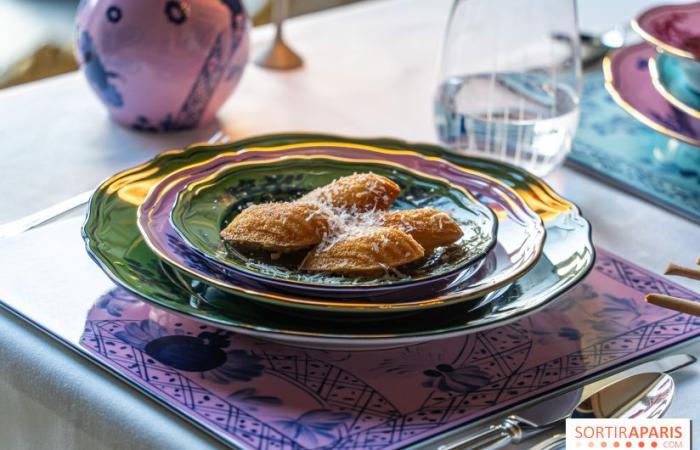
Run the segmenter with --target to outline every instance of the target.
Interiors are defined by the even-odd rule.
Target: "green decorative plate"
[[[268,148],[263,151],[225,152],[202,164],[194,164],[163,179],[149,194],[139,208],[138,223],[145,241],[158,257],[168,264],[210,285],[247,298],[284,307],[335,313],[341,311],[366,317],[371,314],[392,314],[403,311],[441,307],[459,302],[477,303],[480,298],[518,278],[536,262],[541,253],[545,232],[541,219],[512,189],[495,179],[481,173],[451,164],[439,158],[430,158],[413,152],[391,153],[380,149],[329,143],[322,145],[307,143],[288,147]],[[452,183],[478,195],[481,202],[498,213],[497,244],[484,260],[470,265],[460,272],[402,284],[355,288],[339,287],[325,288],[317,285],[295,286],[293,292],[285,281],[273,281],[286,287],[270,286],[272,280],[262,283],[255,280],[243,279],[228,266],[206,257],[195,251],[171,225],[170,214],[178,194],[190,183],[212,175],[218,170],[233,164],[255,163],[293,156],[311,158],[339,158],[352,162],[381,159],[385,165],[391,162],[422,173],[449,179]],[[344,298],[334,295],[330,298],[323,289],[332,289],[334,293],[343,289]],[[220,202],[227,203],[227,198],[221,198]],[[271,183],[275,173],[270,172]],[[236,282],[230,280],[238,275]]]
[[[520,169],[498,162],[449,154],[439,147],[413,144],[392,140],[360,140],[318,135],[276,135],[255,138],[224,145],[193,147],[185,151],[165,152],[146,164],[120,173],[103,183],[92,197],[83,231],[88,251],[102,268],[119,284],[149,301],[178,313],[210,322],[239,332],[304,346],[359,349],[401,345],[472,332],[506,323],[540,308],[581,279],[591,267],[594,257],[589,225],[580,215],[576,207],[558,196],[542,181]],[[460,304],[421,313],[420,320],[393,317],[362,323],[346,324],[307,316],[302,319],[242,298],[230,298],[218,308],[199,301],[203,291],[210,298],[216,297],[217,291],[179,273],[179,285],[171,279],[172,275],[145,243],[136,224],[137,209],[150,189],[164,177],[193,165],[207,161],[224,152],[243,151],[252,160],[272,151],[269,147],[304,145],[310,143],[374,148],[389,155],[412,154],[413,150],[432,157],[441,156],[457,164],[489,175],[512,187],[543,220],[547,233],[542,256],[530,271],[505,289],[504,293],[478,309]],[[182,285],[191,288],[190,295],[183,293]]]
[[[298,285],[304,288],[321,288],[326,295],[333,295],[334,288],[342,287],[352,291],[367,291],[361,288],[414,283],[456,272],[471,262],[484,256],[495,244],[497,223],[492,211],[477,201],[467,190],[446,180],[387,162],[375,161],[356,161],[332,157],[316,156],[312,157],[288,156],[276,160],[236,163],[228,165],[202,180],[192,182],[178,194],[169,219],[188,244],[224,267],[231,267],[258,280],[273,279],[276,287],[284,288],[286,284]],[[446,251],[402,269],[401,276],[366,279],[311,274],[297,270],[298,258],[281,258],[276,261],[261,259],[262,255],[251,255],[239,252],[224,245],[219,233],[239,212],[250,204],[295,200],[305,193],[352,173],[372,173],[390,178],[401,187],[401,192],[391,209],[411,209],[429,207],[448,212],[463,230],[464,236]],[[235,273],[230,283],[236,283],[242,276]],[[149,227],[143,234],[159,231]],[[151,194],[158,195],[158,187]]]
[[[158,197],[152,202],[148,199],[142,204],[139,213],[139,225],[147,242],[156,253],[164,254],[163,258],[196,277],[218,280],[235,293],[242,282],[259,282],[272,288],[325,298],[366,298],[371,301],[390,296],[406,284],[417,290],[437,290],[458,276],[465,266],[486,255],[496,242],[496,220],[492,211],[477,201],[467,190],[446,180],[383,161],[351,160],[328,156],[288,156],[283,158],[261,161],[231,162],[211,175],[200,172],[178,193],[165,194],[173,184],[164,182],[151,191],[149,198]],[[408,209],[429,207],[448,212],[461,227],[465,235],[455,244],[432,253],[425,259],[401,269],[400,275],[371,279],[359,279],[302,272],[297,269],[301,255],[294,254],[271,260],[264,254],[249,254],[225,245],[218,233],[248,204],[295,200],[302,194],[346,175],[370,172],[388,177],[401,186],[401,192],[391,209]],[[406,301],[406,291],[395,297]],[[200,260],[203,264],[191,263]]]

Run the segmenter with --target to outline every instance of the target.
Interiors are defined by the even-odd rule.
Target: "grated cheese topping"
[[[326,250],[331,248],[338,243],[352,238],[366,235],[371,232],[372,227],[381,226],[382,223],[380,211],[373,209],[369,211],[358,211],[356,207],[348,208],[336,207],[331,205],[320,199],[305,199],[300,201],[315,206],[316,210],[309,215],[305,220],[310,220],[316,215],[320,214],[326,217],[328,222],[328,231],[323,235],[322,240],[318,245],[318,250]]]
[[[371,210],[360,209],[355,205],[339,205],[334,199],[348,193],[347,188],[338,185],[339,179],[335,179],[329,184],[314,190],[295,201],[313,205],[314,209],[305,220],[310,220],[319,215],[326,217],[328,222],[328,229],[318,247],[319,251],[330,249],[338,243],[349,239],[366,235],[372,231],[372,227],[384,226],[383,215],[387,212],[376,208],[380,201],[376,201]],[[383,200],[384,204],[390,203],[390,198],[386,193],[378,179],[372,179],[366,185],[366,190],[353,193],[357,200],[369,196]],[[402,231],[410,234],[415,228],[416,222],[405,216],[400,217]],[[442,212],[435,215],[439,229],[443,229],[445,221],[449,223],[451,219],[448,214]],[[376,252],[380,252],[380,247],[376,242],[371,249]]]

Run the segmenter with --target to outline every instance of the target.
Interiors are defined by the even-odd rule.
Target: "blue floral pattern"
[[[201,377],[221,384],[233,381],[248,381],[261,375],[264,369],[260,357],[239,349],[229,349],[231,333],[219,330],[213,331],[203,331],[195,336],[189,335],[181,329],[177,327],[172,331],[152,320],[144,320],[140,322],[131,322],[126,324],[123,331],[116,332],[115,336],[132,346],[143,351],[148,355],[161,363],[182,371],[191,372],[199,372]]]
[[[122,77],[116,72],[108,70],[104,65],[93,42],[92,38],[88,32],[83,30],[79,35],[79,50],[81,55],[84,71],[90,83],[102,99],[111,106],[118,107],[124,106],[123,99],[121,93],[110,80]]]
[[[282,404],[282,401],[279,397],[259,394],[256,388],[244,388],[234,392],[227,397],[228,400],[234,403],[242,405],[242,408],[251,411],[257,411],[259,407],[268,406],[266,407],[274,406],[278,406]]]
[[[323,439],[335,444],[341,437],[344,430],[344,423],[350,418],[350,414],[340,413],[321,409],[307,412],[295,419],[287,420],[279,420],[275,423],[286,431],[290,433],[293,438],[302,438],[310,442],[315,446]]]
[[[604,294],[603,307],[597,311],[593,313],[587,321],[595,331],[610,332],[622,328],[634,329],[644,326],[647,322],[641,318],[642,314],[639,310],[639,303],[630,298],[627,298]]]
[[[650,306],[642,300],[645,293],[653,291],[700,300],[700,296],[598,249],[595,267],[587,279],[550,306],[514,323],[469,335],[395,349],[359,352],[310,350],[270,343],[229,332],[189,319],[183,319],[141,302],[118,289],[100,298],[89,314],[81,343],[91,354],[146,391],[235,446],[251,450],[281,449],[296,450],[395,450],[471,421],[484,418],[493,411],[522,403],[605,370],[700,335],[700,319]]]
[[[130,305],[138,303],[138,300],[134,299],[133,296],[123,289],[117,289],[108,295],[102,296],[96,303],[97,308],[104,309],[111,317],[121,317],[125,309]]]
[[[453,367],[448,364],[439,364],[433,368],[428,369],[423,372],[427,378],[423,383],[423,387],[428,387],[437,389],[443,392],[450,392],[464,394],[475,391],[489,383],[491,380],[490,375],[482,370],[477,366]]]
[[[700,153],[694,147],[667,137],[653,130],[635,119],[616,104],[604,88],[604,81],[600,72],[586,75],[581,103],[581,120],[569,161],[586,172],[591,172],[643,197],[694,220],[700,221]],[[680,129],[686,126],[683,115],[656,118],[671,129]],[[638,64],[646,71],[646,59]]]

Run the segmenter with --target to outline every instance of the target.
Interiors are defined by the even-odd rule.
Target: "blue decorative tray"
[[[574,167],[696,222],[700,222],[700,149],[666,136],[651,129],[639,122],[615,103],[606,90],[602,73],[594,72],[585,76],[581,107],[581,121],[568,163]]]

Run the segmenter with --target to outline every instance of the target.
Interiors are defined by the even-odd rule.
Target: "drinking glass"
[[[455,0],[447,28],[439,70],[439,84],[435,97],[435,119],[439,140],[454,152],[476,154],[513,163],[541,176],[546,174],[561,163],[570,150],[578,123],[581,82],[580,44],[577,24],[575,0]]]

